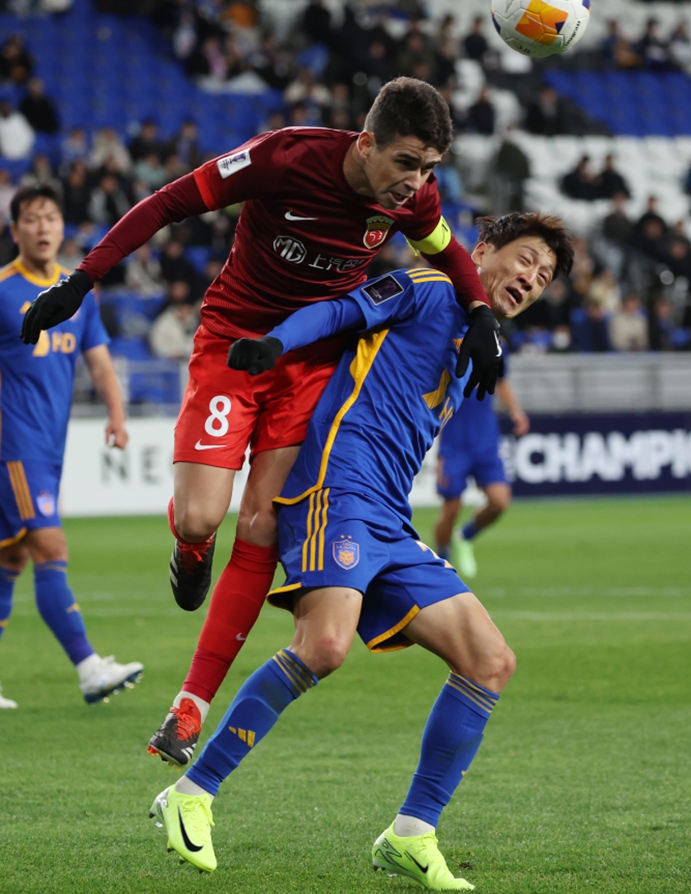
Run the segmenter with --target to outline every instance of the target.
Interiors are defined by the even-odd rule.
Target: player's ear
[[[376,142],[373,133],[365,130],[358,135],[357,142],[357,149],[360,156],[363,160],[367,159],[371,153],[376,147]]]
[[[489,243],[481,241],[477,243],[471,254],[471,257],[476,266],[481,267],[484,258],[489,248]]]

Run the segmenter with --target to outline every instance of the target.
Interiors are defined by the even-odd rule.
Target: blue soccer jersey
[[[374,496],[409,521],[412,515],[408,500],[414,477],[441,427],[449,420],[462,401],[462,390],[467,379],[460,380],[454,375],[458,352],[467,327],[467,315],[460,306],[448,276],[434,269],[420,268],[407,271],[398,271],[367,283],[348,294],[361,309],[367,329],[344,354],[314,412],[303,446],[277,503],[297,503],[316,491],[331,488]]]
[[[54,277],[44,280],[33,275],[17,260],[0,270],[0,462],[22,461],[58,465],[62,463],[70,411],[77,354],[109,342],[93,294],[86,295],[81,307],[70,319],[47,331],[43,331],[36,345],[25,345],[19,338],[24,313],[40,292],[71,272],[56,265]]]

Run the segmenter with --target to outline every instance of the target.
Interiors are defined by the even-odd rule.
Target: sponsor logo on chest
[[[376,248],[384,242],[390,229],[394,225],[394,220],[383,215],[377,215],[367,219],[366,224],[366,230],[363,238],[363,242],[366,247],[370,249]]]

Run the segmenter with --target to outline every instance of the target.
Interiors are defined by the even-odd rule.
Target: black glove
[[[68,277],[62,280],[40,293],[24,316],[20,337],[25,344],[36,344],[42,331],[53,327],[71,318],[81,305],[84,297],[93,286],[91,279],[84,271],[77,270]]]
[[[461,345],[456,367],[456,374],[460,379],[465,375],[470,359],[473,361],[472,373],[464,389],[464,397],[469,398],[477,385],[477,399],[483,400],[487,392],[493,395],[497,379],[504,375],[504,365],[503,352],[499,339],[500,327],[491,309],[486,305],[480,305],[470,312],[470,325]]]
[[[257,339],[247,338],[240,338],[231,345],[228,356],[227,364],[230,369],[243,370],[254,376],[273,368],[278,358],[283,352],[283,345],[279,339],[272,337],[262,337]]]

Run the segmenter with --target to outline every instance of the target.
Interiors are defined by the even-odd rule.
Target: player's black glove
[[[465,375],[471,358],[473,363],[471,375],[464,389],[464,397],[469,398],[477,385],[477,399],[483,400],[487,392],[493,395],[497,379],[504,375],[504,365],[503,352],[499,339],[500,327],[491,309],[486,305],[481,305],[470,311],[470,326],[463,340],[457,361],[456,370],[457,377],[461,378]]]
[[[279,339],[272,337],[262,337],[257,339],[247,338],[240,338],[231,345],[228,356],[227,364],[230,369],[245,370],[251,375],[257,375],[274,367],[277,359],[283,352],[283,345]]]
[[[84,297],[93,286],[91,279],[84,271],[77,270],[67,277],[39,294],[24,316],[20,337],[25,344],[36,344],[42,331],[53,327],[71,318],[81,305]]]

